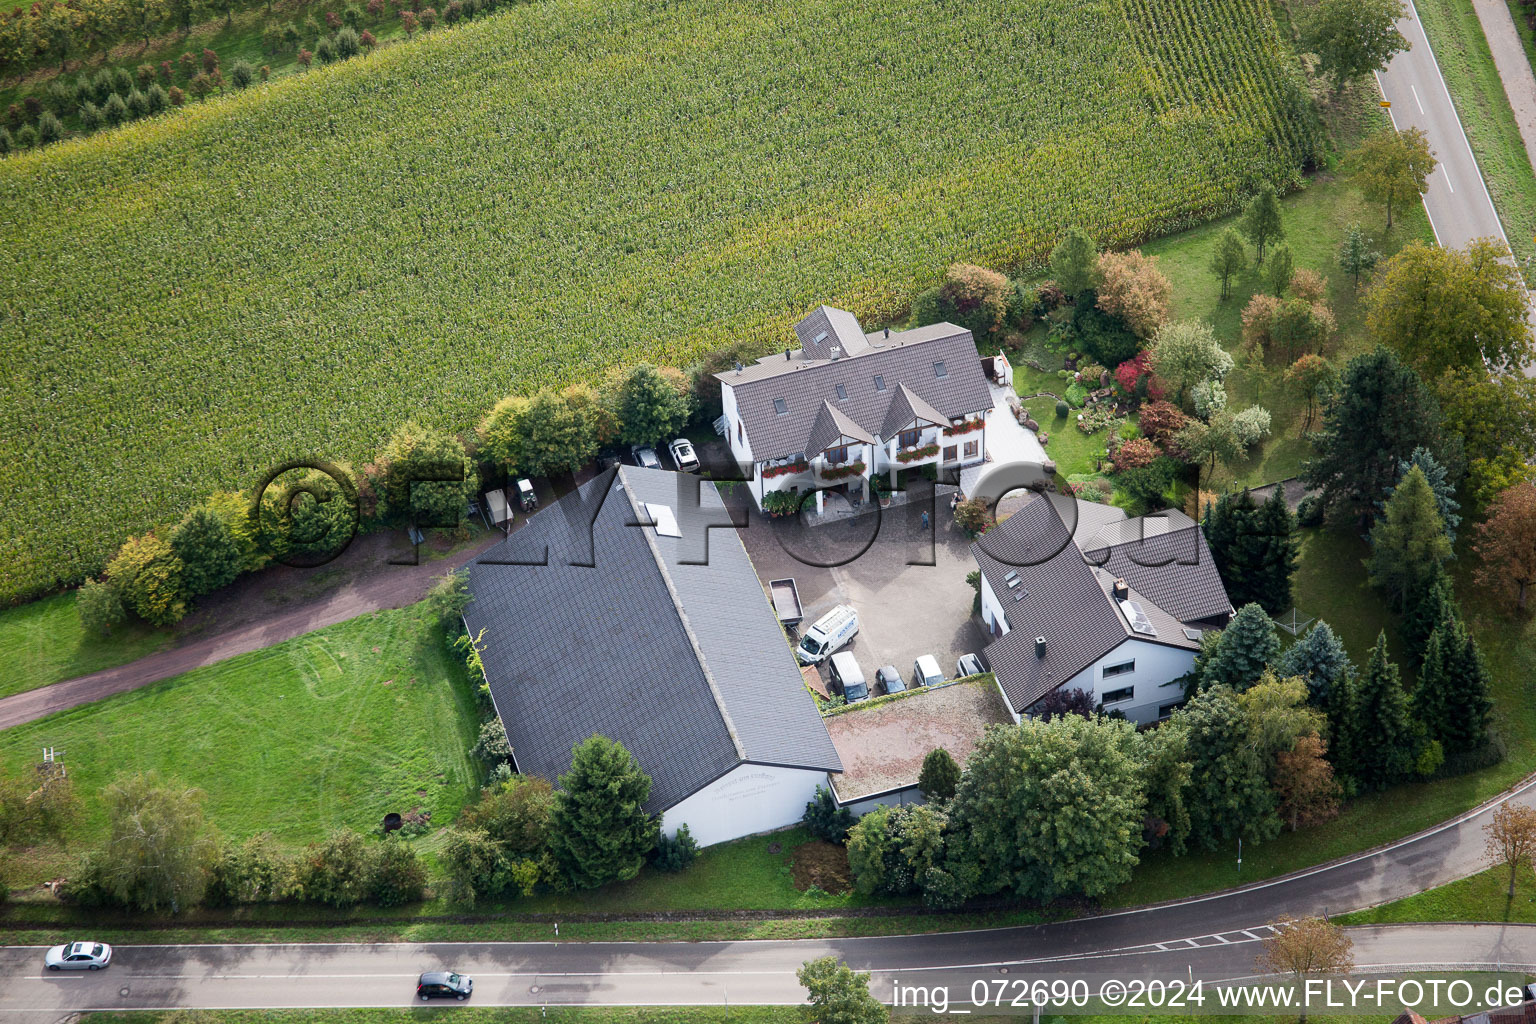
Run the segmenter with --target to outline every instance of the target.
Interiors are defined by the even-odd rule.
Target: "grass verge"
[[[1536,875],[1528,869],[1517,871],[1513,896],[1509,895],[1509,875],[1507,867],[1494,867],[1464,879],[1376,907],[1340,916],[1335,919],[1339,924],[1358,925],[1432,922],[1483,922],[1536,923]]]
[[[72,591],[0,611],[0,698],[133,661],[170,646],[171,633],[140,624],[122,624],[107,638],[94,637],[82,628],[76,609],[76,593]]]

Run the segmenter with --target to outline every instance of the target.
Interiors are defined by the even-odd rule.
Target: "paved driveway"
[[[805,609],[805,627],[838,603],[851,603],[860,614],[860,632],[849,647],[870,680],[881,665],[893,664],[907,677],[917,656],[933,653],[947,677],[952,677],[960,654],[981,651],[987,637],[970,615],[974,592],[966,582],[966,574],[976,568],[965,534],[954,524],[947,500],[941,497],[930,506],[930,531],[921,527],[922,506],[910,504],[813,527],[804,527],[798,519],[772,520],[752,510],[746,527],[738,531],[762,580],[794,577]]]

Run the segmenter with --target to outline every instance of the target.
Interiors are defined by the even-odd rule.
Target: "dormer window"
[[[883,376],[876,374],[873,378],[874,387],[877,392],[884,392],[886,389],[886,385]]]
[[[774,408],[777,415],[786,415],[788,411],[787,404],[785,400],[781,398],[776,398],[773,402]]]
[[[840,383],[835,385],[835,388],[837,396],[840,401],[846,401],[848,396],[845,386]]]
[[[936,361],[933,365],[935,378],[943,378],[947,377],[947,370],[944,361]]]

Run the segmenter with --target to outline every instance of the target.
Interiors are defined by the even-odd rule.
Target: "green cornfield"
[[[874,322],[902,313],[909,297],[958,259],[1017,270],[1038,265],[1066,224],[1083,224],[1103,244],[1126,245],[1228,212],[1261,180],[1294,186],[1317,143],[1312,111],[1265,0],[544,0],[373,54],[90,138],[0,160],[0,602],[27,597],[95,572],[126,535],[172,518],[210,489],[249,486],[273,463],[296,456],[361,461],[404,419],[466,431],[499,396],[598,374],[610,364],[646,359],[684,364],[711,344],[744,339],[770,350],[784,343],[788,325],[820,301],[843,306]]]

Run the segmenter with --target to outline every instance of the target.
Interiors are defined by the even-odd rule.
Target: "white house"
[[[471,564],[466,622],[472,635],[480,637],[485,674],[519,771],[556,781],[570,767],[572,747],[597,733],[622,742],[653,780],[648,806],[669,833],[685,823],[702,846],[795,824],[818,786],[843,767],[762,586],[735,530],[707,528],[728,519],[714,484],[689,475],[621,466],[603,474],[539,514]]]
[[[735,459],[750,476],[749,490],[760,507],[766,493],[778,490],[815,491],[818,512],[822,509],[824,489],[841,489],[868,500],[871,476],[885,474],[894,489],[898,471],[931,465],[941,472],[985,461],[987,416],[994,402],[970,331],[945,322],[906,331],[865,333],[852,313],[821,305],[795,327],[800,347],[716,375],[722,386],[723,417],[720,426]]]
[[[1035,495],[977,540],[972,549],[981,573],[981,616],[995,638],[985,652],[1016,721],[1052,691],[1065,687],[1087,691],[1105,711],[1118,711],[1139,724],[1165,719],[1184,698],[1177,680],[1192,668],[1204,629],[1223,627],[1233,612],[1200,528],[1179,511],[1129,520],[1121,509],[1051,495]]]

